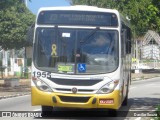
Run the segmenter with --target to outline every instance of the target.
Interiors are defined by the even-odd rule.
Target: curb
[[[156,78],[160,78],[160,76],[156,77],[148,78],[142,78],[144,79],[140,78],[133,79],[130,81],[138,81],[151,79]]]
[[[0,100],[10,98],[16,97],[23,96],[31,94],[31,92],[27,93],[17,94],[5,96],[0,96]]]

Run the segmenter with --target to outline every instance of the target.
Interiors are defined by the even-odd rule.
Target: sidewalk
[[[26,95],[30,94],[30,90],[31,86],[30,83],[30,79],[20,79],[19,84],[19,86],[11,87],[4,84],[4,80],[0,80],[0,99],[2,99],[12,97]]]

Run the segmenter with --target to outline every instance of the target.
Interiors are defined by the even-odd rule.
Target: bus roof
[[[115,9],[101,8],[100,8],[96,6],[81,5],[75,5],[73,6],[65,6],[51,7],[41,7],[38,12],[38,14],[42,11],[59,10],[58,11],[60,10],[65,11],[63,10],[70,11],[86,11],[101,12],[107,12],[114,13],[121,19],[119,20],[124,22],[122,23],[124,23],[128,26],[130,26],[130,21],[125,18],[127,17],[122,16],[119,12],[119,11]]]
[[[70,11],[68,10],[75,11],[89,11],[104,12],[109,12],[114,13],[118,15],[119,13],[117,10],[113,9],[101,8],[94,6],[80,5],[76,5],[74,6],[69,6],[55,7],[43,7],[39,9],[38,13],[42,11],[49,10],[66,10]]]

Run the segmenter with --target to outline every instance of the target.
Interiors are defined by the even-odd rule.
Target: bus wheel
[[[127,106],[128,102],[128,88],[127,86],[127,90],[126,93],[127,91],[124,101],[122,102],[122,106]]]
[[[53,107],[51,106],[41,106],[42,114],[43,117],[51,116],[53,111]]]
[[[122,104],[122,106],[127,106],[128,100],[128,96],[127,94]]]

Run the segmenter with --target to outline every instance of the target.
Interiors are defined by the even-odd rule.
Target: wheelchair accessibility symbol
[[[78,64],[78,72],[86,72],[86,64]]]

